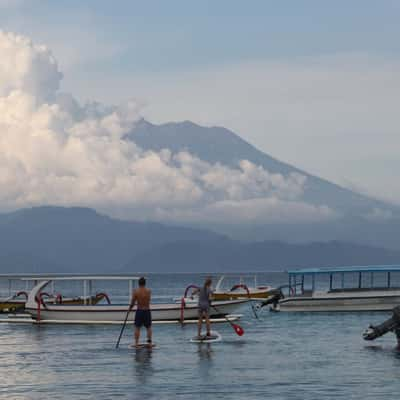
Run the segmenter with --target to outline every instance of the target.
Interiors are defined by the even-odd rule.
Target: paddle
[[[242,336],[244,333],[244,329],[239,325],[235,324],[226,317],[226,315],[224,315],[224,317],[226,320],[232,327],[238,336]],[[215,306],[211,305],[215,310],[217,313],[221,314],[220,312]]]
[[[120,341],[124,330],[126,325],[129,314],[131,312],[132,308],[133,307],[129,307],[128,311],[126,315],[125,320],[121,329],[121,330],[118,340],[116,344],[116,348],[120,347],[119,346]]]

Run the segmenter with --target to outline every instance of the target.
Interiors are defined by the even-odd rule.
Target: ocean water
[[[398,399],[400,391],[400,355],[395,349],[396,340],[392,333],[372,343],[363,341],[362,332],[371,323],[378,323],[389,317],[390,313],[271,313],[266,310],[259,312],[259,319],[255,319],[247,304],[240,310],[244,317],[238,322],[245,330],[245,335],[239,338],[228,324],[217,324],[213,327],[222,335],[223,341],[212,344],[193,344],[189,339],[196,334],[196,325],[154,325],[154,341],[158,344],[155,349],[132,350],[127,347],[132,342],[132,327],[127,327],[118,350],[115,346],[120,330],[120,326],[90,326],[10,324],[0,323],[0,397],[7,399],[171,399],[259,399],[263,398],[280,399]],[[181,294],[188,284],[201,282],[204,276],[189,274],[149,275],[149,284],[157,301],[165,301]],[[99,285],[99,290],[107,290],[113,299],[123,300],[123,287],[119,284],[104,282]],[[282,284],[287,282],[283,274],[261,274],[258,283]],[[68,292],[77,287],[65,285],[64,290]]]

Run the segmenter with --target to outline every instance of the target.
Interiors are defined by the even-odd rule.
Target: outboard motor
[[[281,289],[280,288],[273,290],[270,297],[266,300],[261,303],[260,302],[259,308],[262,308],[268,305],[270,305],[270,311],[279,311],[279,300],[283,299],[285,297],[284,296]]]
[[[389,332],[394,332],[396,335],[399,348],[400,346],[400,306],[396,306],[393,310],[393,316],[381,324],[376,326],[370,325],[368,329],[363,333],[364,340],[374,340],[379,337],[384,335]]]

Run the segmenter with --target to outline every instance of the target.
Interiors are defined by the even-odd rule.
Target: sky
[[[187,120],[209,126],[218,125],[227,127],[263,151],[281,160],[354,190],[400,204],[400,186],[397,182],[397,173],[400,169],[398,107],[400,103],[400,1],[338,1],[332,2],[310,1],[172,1],[68,1],[0,0],[0,30],[28,37],[36,44],[45,44],[57,60],[58,69],[46,83],[70,94],[83,105],[87,101],[98,101],[105,104],[123,104],[133,99],[135,106],[118,113],[120,126],[133,119],[132,113],[156,123]],[[181,171],[186,185],[180,196],[193,198],[193,204],[203,199],[200,189],[193,185],[193,177],[187,178],[185,165],[195,161],[181,160]],[[249,201],[226,187],[229,196],[223,201]],[[331,210],[308,210],[311,214],[326,217],[331,215]],[[300,190],[301,180],[292,177],[294,194]],[[247,166],[241,173],[253,180],[254,170]],[[35,95],[50,96],[41,84],[40,90],[35,86]],[[211,166],[202,166],[215,178],[220,173]],[[137,150],[117,148],[118,154],[126,152],[143,155]],[[40,201],[31,193],[24,193],[24,200]],[[118,135],[119,129],[107,126],[109,136]],[[219,207],[211,201],[210,219]],[[79,125],[82,121],[71,111],[69,116]],[[171,163],[167,156],[159,155],[160,162]],[[285,201],[294,197],[285,193],[280,198]],[[84,181],[86,186],[94,177],[86,176]],[[32,94],[33,89],[25,85],[22,89]],[[244,181],[231,171],[233,180]],[[264,175],[265,181],[271,182],[272,177]],[[213,192],[214,201],[220,196]],[[85,109],[85,117],[92,112]]]

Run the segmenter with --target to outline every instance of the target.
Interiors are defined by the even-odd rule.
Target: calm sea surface
[[[243,318],[239,323],[245,330],[245,335],[239,338],[228,324],[219,324],[214,327],[223,337],[222,342],[200,345],[189,342],[195,331],[195,325],[154,325],[154,340],[158,346],[155,350],[134,350],[128,349],[133,328],[127,327],[118,351],[114,347],[120,331],[120,326],[89,326],[47,325],[43,326],[0,324],[0,397],[10,399],[167,399],[171,398],[186,399],[253,399],[257,398],[284,399],[400,399],[400,355],[394,350],[395,338],[391,333],[371,344],[362,340],[361,334],[369,324],[384,321],[391,313],[270,313],[266,310],[261,312],[257,321],[253,316],[248,305],[242,308]],[[188,284],[202,282],[203,275],[183,274],[149,275],[149,284],[157,301],[167,301],[174,296],[180,296]],[[115,283],[101,282],[94,290],[106,290],[114,301],[123,301],[124,287]],[[286,283],[285,274],[259,274],[259,282],[275,285]],[[65,295],[80,288],[69,284],[59,288]]]

